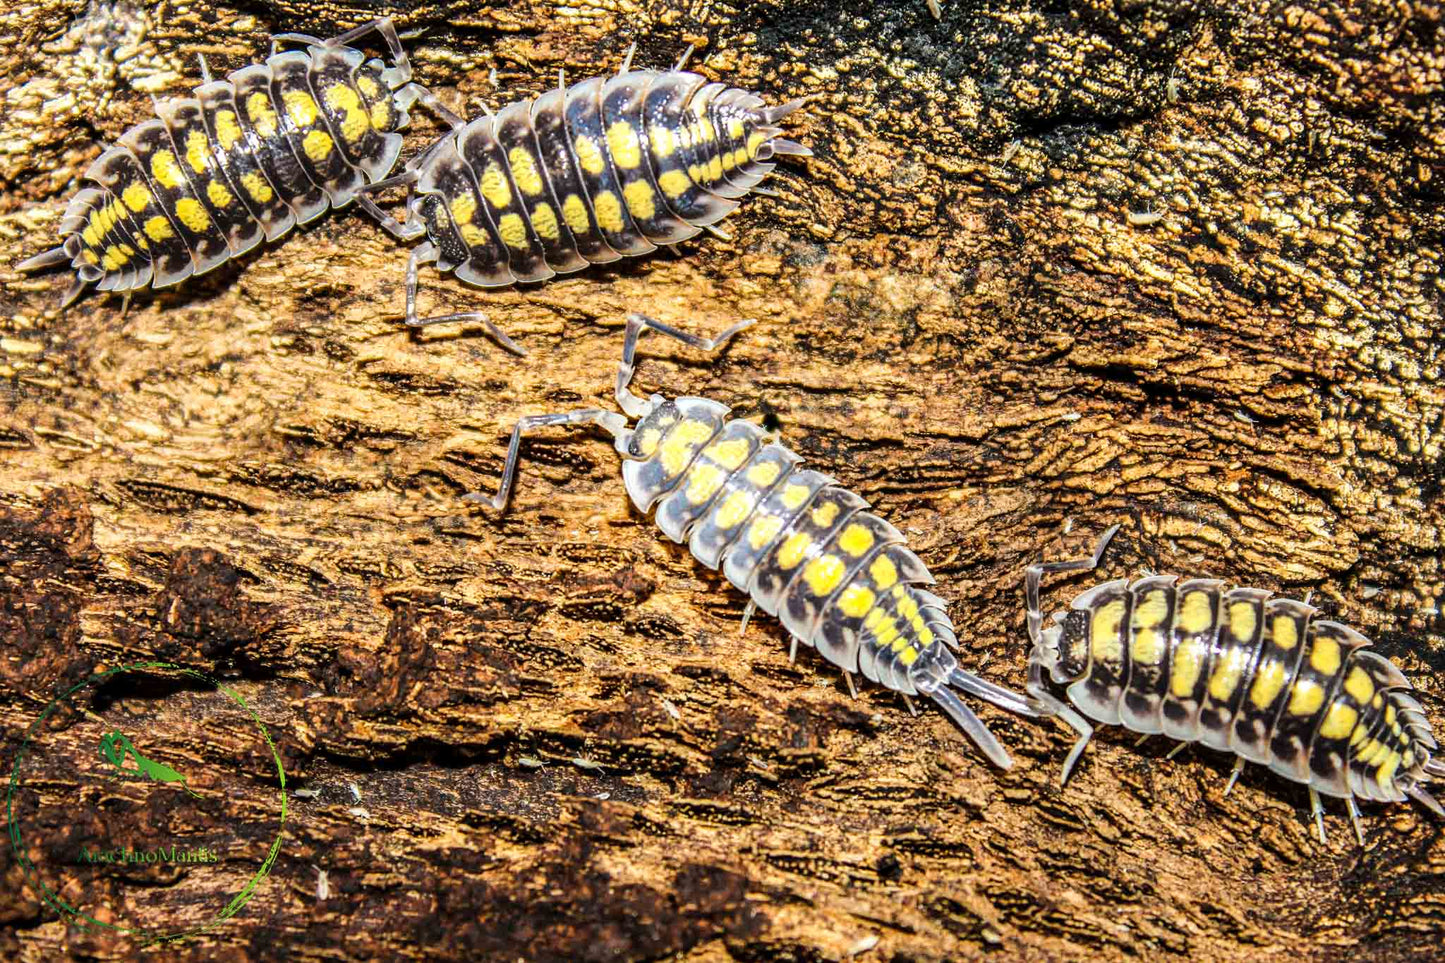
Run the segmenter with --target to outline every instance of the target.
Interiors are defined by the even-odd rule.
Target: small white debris
[[[491,67],[489,71],[488,77],[490,85],[494,88],[499,87],[499,79],[497,71],[495,67]]]
[[[755,756],[749,756],[748,761],[753,765],[765,772],[772,772],[772,768]]]
[[[362,795],[360,790],[356,783],[353,781],[348,783],[348,787],[352,795],[355,802],[359,803],[362,799]]]
[[[352,807],[348,809],[348,813],[364,821],[368,821],[371,817],[369,811],[362,807]]]
[[[876,934],[869,934],[856,941],[850,948],[847,954],[848,958],[853,958],[874,948],[879,944],[880,940]]]
[[[602,792],[595,795],[594,798],[601,801],[605,801],[610,799],[610,792]]]
[[[540,768],[545,766],[545,763],[540,759],[530,756],[519,756],[518,763],[523,766],[530,768]]]
[[[1156,223],[1163,218],[1163,214],[1159,212],[1147,211],[1142,212],[1128,211],[1126,214],[1127,219],[1130,224],[1136,226],[1148,226]]]
[[[315,789],[296,789],[291,793],[296,797],[304,799],[309,799],[317,797],[319,794],[319,790]]]
[[[1369,583],[1362,583],[1361,590],[1362,597],[1367,600],[1375,597],[1380,594],[1382,590],[1382,586]]]
[[[579,757],[575,757],[570,760],[575,766],[585,770],[600,770],[604,768],[603,765],[594,761]]]
[[[1069,411],[1060,416],[1060,420],[1066,422],[1074,422],[1080,420],[1082,416],[1081,412]]]
[[[1071,534],[1073,527],[1073,521],[1072,517],[1067,517],[1065,520],[1062,531],[1062,535],[1066,537]]]
[[[1001,166],[1007,166],[1016,155],[1021,148],[1022,144],[1020,140],[1013,140],[1006,145],[1001,158]]]
[[[1421,610],[1422,614],[1432,618],[1439,616],[1441,611],[1439,607],[1428,607]]]
[[[1256,423],[1254,419],[1247,414],[1243,410],[1237,409],[1233,413],[1233,417],[1237,420],[1250,425],[1254,425]]]
[[[1171,70],[1169,78],[1166,85],[1166,95],[1170,104],[1177,103],[1179,99],[1179,92],[1180,84],[1175,75],[1176,67]]]
[[[675,721],[681,721],[681,714],[677,707],[668,699],[664,698],[661,701],[662,706],[669,716]]]
[[[330,898],[331,893],[329,885],[329,876],[328,872],[317,867],[311,867],[316,871],[317,877],[315,895],[318,902],[324,901]]]
[[[941,20],[941,6],[937,0],[926,0],[928,8],[935,20]]]

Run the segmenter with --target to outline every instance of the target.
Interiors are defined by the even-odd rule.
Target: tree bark
[[[637,309],[706,337],[747,316],[760,321],[715,356],[644,338],[638,390],[709,397],[780,424],[783,440],[907,533],[948,597],[968,670],[1021,690],[1027,658],[1021,576],[1031,560],[1085,555],[1102,529],[1122,521],[1097,580],[1154,572],[1212,576],[1301,597],[1364,633],[1417,685],[1436,720],[1445,658],[1441,351],[1445,29],[1438,4],[945,2],[940,21],[920,2],[457,4],[278,3],[141,8],[43,0],[1,15],[0,265],[45,249],[86,165],[165,96],[198,84],[196,53],[218,74],[266,58],[269,32],[337,33],[382,12],[397,16],[420,81],[466,116],[616,67],[635,39],[638,65],[663,68],[696,43],[692,68],[777,102],[814,95],[788,134],[814,150],[726,221],[731,241],[708,237],[526,289],[480,292],[423,268],[422,314],[479,309],[532,353],[513,358],[472,324],[409,332],[400,322],[405,250],[354,209],[338,212],[218,271],[130,305],[93,294],[57,315],[65,275],[3,275],[0,320],[0,677],[7,761],[44,704],[98,669],[159,657],[205,669],[262,708],[294,794],[279,858],[256,896],[227,925],[163,952],[202,957],[747,960],[1164,958],[1435,958],[1445,909],[1443,825],[1416,806],[1366,806],[1364,849],[1332,806],[1327,845],[1314,839],[1304,788],[1252,766],[1227,798],[1228,755],[1102,729],[1066,789],[1057,783],[1070,732],[979,708],[1018,764],[995,771],[932,706],[916,716],[876,686],[852,700],[840,674],[809,650],[790,666],[786,630],[766,617],[737,634],[745,599],[630,507],[606,437],[584,429],[546,431],[525,443],[519,486],[505,515],[459,498],[496,489],[507,434],[520,414],[608,406],[625,313]],[[129,955],[131,941],[68,927],[28,889],[6,847],[0,941],[7,959]],[[417,109],[408,157],[442,131]],[[1050,611],[1090,581],[1049,584]],[[194,718],[197,753],[217,736]]]

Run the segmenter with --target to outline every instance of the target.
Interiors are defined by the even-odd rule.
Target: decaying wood
[[[231,958],[444,955],[456,958],[838,960],[876,933],[865,959],[1003,958],[1414,959],[1437,955],[1445,903],[1445,827],[1415,808],[1368,808],[1365,851],[1333,809],[1328,846],[1312,839],[1303,788],[1252,768],[1226,799],[1227,757],[1103,731],[1067,790],[1056,785],[1068,733],[981,709],[1019,765],[993,771],[936,710],[917,717],[876,687],[851,702],[842,678],[810,652],[789,666],[785,632],[770,619],[737,636],[744,599],[629,508],[608,441],[585,431],[546,433],[527,443],[519,491],[502,517],[458,499],[496,485],[506,433],[519,415],[608,401],[624,312],[637,308],[705,335],[749,315],[761,321],[713,360],[660,339],[644,342],[641,389],[708,396],[780,422],[784,439],[906,531],[940,580],[972,670],[1014,688],[1024,681],[1021,573],[1031,559],[1078,554],[1108,523],[1124,522],[1102,574],[1205,573],[1303,596],[1365,633],[1417,683],[1438,723],[1445,638],[1442,617],[1441,184],[1445,174],[1444,30],[1438,5],[1232,3],[944,4],[937,22],[924,3],[581,3],[397,6],[421,80],[469,114],[617,64],[634,39],[640,64],[665,65],[695,42],[701,71],[782,99],[817,94],[794,134],[817,153],[728,220],[733,234],[523,290],[481,293],[423,271],[423,309],[483,310],[533,354],[517,360],[473,327],[408,332],[399,323],[404,252],[354,210],[336,214],[210,276],[130,307],[93,295],[57,317],[64,277],[4,274],[0,305],[0,618],[6,749],[55,690],[99,667],[161,654],[220,673],[265,710],[294,786],[290,832],[268,884],[232,923],[174,952]],[[153,9],[44,0],[1,13],[0,265],[48,247],[65,199],[90,160],[165,94],[196,82],[195,54],[226,70],[265,56],[269,31],[339,32],[379,8],[298,0],[239,10],[202,1]],[[67,929],[24,888],[6,847],[0,939],[6,958],[128,953],[126,941]],[[370,821],[356,819],[348,781],[359,785]],[[419,115],[411,150],[439,132]]]

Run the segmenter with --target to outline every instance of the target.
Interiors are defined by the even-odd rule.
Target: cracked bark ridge
[[[119,307],[94,295],[56,317],[62,277],[0,277],[0,619],[17,655],[0,663],[5,732],[20,732],[50,692],[97,666],[169,653],[224,676],[266,714],[295,787],[293,828],[267,886],[230,925],[180,953],[241,959],[291,952],[349,956],[841,960],[869,933],[889,960],[1000,958],[1430,958],[1445,900],[1445,828],[1410,807],[1367,807],[1365,851],[1332,808],[1327,846],[1312,840],[1303,789],[1252,767],[1226,799],[1229,757],[1101,731],[1066,791],[1056,786],[1067,733],[981,710],[1019,765],[992,772],[935,711],[914,718],[887,692],[848,690],[811,652],[789,666],[785,634],[770,619],[736,635],[744,600],[629,509],[608,443],[581,430],[531,438],[511,510],[501,517],[458,499],[495,486],[508,430],[520,414],[608,403],[625,311],[639,309],[706,335],[748,316],[761,321],[712,360],[660,340],[644,342],[641,389],[708,396],[780,423],[785,440],[908,533],[950,601],[970,671],[1017,688],[1025,678],[1021,572],[1032,559],[1078,555],[1107,524],[1124,522],[1099,578],[1154,571],[1213,576],[1302,596],[1366,634],[1417,683],[1438,723],[1445,644],[1442,616],[1441,185],[1445,176],[1441,11],[1434,5],[1140,2],[946,4],[936,22],[923,2],[582,2],[394,5],[421,80],[467,115],[617,66],[633,39],[639,65],[667,66],[692,42],[701,72],[779,100],[818,94],[792,133],[817,154],[729,219],[732,241],[707,238],[526,290],[480,292],[423,271],[422,314],[481,309],[533,353],[518,362],[473,328],[400,328],[403,252],[356,212],[340,212],[177,290]],[[220,72],[264,58],[268,31],[336,32],[382,8],[306,1],[152,9],[46,0],[0,14],[0,74],[17,90],[0,122],[0,265],[42,250],[88,161],[151,110],[149,96],[193,85],[198,51]],[[0,909],[5,956],[125,955],[126,944],[68,931],[12,884]],[[440,133],[419,111],[410,151]]]

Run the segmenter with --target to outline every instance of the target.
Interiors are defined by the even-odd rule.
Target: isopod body
[[[1038,584],[1045,573],[1094,569],[1117,526],[1104,533],[1092,558],[1032,565],[1026,575],[1031,651],[1029,693],[1046,712],[1058,715],[1081,734],[1063,768],[1065,780],[1093,732],[1088,720],[1229,751],[1237,757],[1229,788],[1249,761],[1309,787],[1316,826],[1324,839],[1320,794],[1344,799],[1363,843],[1356,799],[1395,803],[1412,797],[1443,817],[1445,812],[1422,785],[1445,776],[1445,765],[1431,757],[1439,745],[1409,682],[1389,660],[1367,650],[1368,639],[1341,623],[1316,618],[1317,608],[1249,587],[1226,588],[1219,580],[1158,575],[1105,582],[1080,594],[1044,628]],[[1047,690],[1044,674],[1065,689],[1068,705]]]
[[[803,468],[800,457],[749,421],[730,418],[728,406],[700,397],[642,399],[629,391],[637,338],[647,328],[710,351],[752,322],[739,324],[713,341],[700,339],[636,314],[628,323],[615,397],[626,416],[599,408],[523,417],[514,430],[493,508],[504,508],[516,473],[520,438],[526,432],[545,425],[591,423],[609,430],[621,455],[624,484],[634,505],[643,513],[655,511],[655,521],[669,539],[686,545],[699,562],[726,575],[732,584],[750,596],[749,615],[754,607],[779,618],[792,635],[794,656],[801,641],[845,672],[851,686],[854,672],[908,697],[919,692],[933,699],[999,767],[1008,768],[1012,760],[980,720],[954,693],[950,686],[1022,714],[1037,715],[1026,698],[962,671],[952,651],[956,638],[943,601],[925,588],[935,581],[895,527],[868,510],[868,503],[824,474]]]
[[[684,71],[628,70],[614,76],[590,78],[469,121],[450,115],[453,130],[408,164],[404,172],[364,191],[360,202],[398,239],[428,238],[413,251],[407,271],[407,323],[417,325],[464,318],[486,319],[478,312],[420,319],[416,311],[417,270],[428,262],[470,284],[486,288],[545,279],[685,241],[730,213],[773,169],[776,154],[810,155],[807,149],[782,137],[775,123],[802,106],[802,99],[770,109],[754,94]],[[366,196],[389,187],[410,185],[406,222],[397,222]],[[518,350],[494,328],[499,341]]]
[[[264,62],[233,71],[223,80],[213,79],[202,59],[203,83],[189,96],[156,103],[157,117],[131,128],[93,162],[82,177],[92,183],[74,195],[60,223],[61,244],[16,266],[27,271],[69,262],[76,275],[60,306],[67,306],[92,283],[100,290],[126,293],[147,286],[162,288],[206,272],[323,214],[330,207],[346,207],[362,185],[386,178],[400,153],[408,107],[427,92],[410,81],[411,68],[391,21],[383,18],[328,40],[286,33],[273,39],[307,43],[307,49],[275,52]],[[384,41],[394,62],[389,66],[347,45],[373,31]]]

